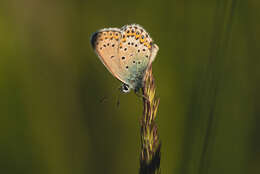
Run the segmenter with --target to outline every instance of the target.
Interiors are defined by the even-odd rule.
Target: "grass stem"
[[[141,148],[140,163],[140,167],[139,174],[159,174],[160,172],[160,158],[161,154],[160,150],[161,148],[161,144],[159,140],[158,128],[156,122],[155,124],[155,120],[159,104],[159,98],[157,98],[155,94],[156,90],[153,74],[152,76],[152,67],[150,66],[147,70],[144,79],[144,87],[142,88],[143,100],[143,115],[141,121]]]

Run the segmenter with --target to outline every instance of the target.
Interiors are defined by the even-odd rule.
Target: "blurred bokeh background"
[[[260,101],[260,21],[260,0],[133,0],[129,1],[63,0],[1,0],[0,6],[0,173],[7,174],[120,174],[138,174],[140,145],[139,122],[142,111],[142,100],[132,93],[120,96],[120,107],[116,107],[119,83],[105,68],[94,53],[89,42],[91,34],[100,28],[109,27],[121,27],[126,24],[137,23],[143,25],[161,49],[153,66],[157,87],[157,92],[161,99],[157,121],[162,142],[162,152],[161,169],[163,174],[260,174]],[[105,96],[106,102],[100,102]]]

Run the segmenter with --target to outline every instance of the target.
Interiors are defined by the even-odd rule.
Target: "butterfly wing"
[[[110,73],[123,83],[126,83],[122,77],[122,68],[120,65],[120,61],[118,57],[119,45],[121,37],[121,33],[120,29],[116,28],[110,28],[106,29],[103,29],[93,34],[91,38],[91,43],[93,48],[97,54],[101,61],[110,72]]]
[[[120,29],[114,28],[103,29],[93,34],[91,41],[93,48],[99,57],[102,62],[111,73],[118,79],[122,82],[126,84],[132,89],[138,89],[142,87],[143,77],[147,67],[151,65],[155,58],[158,51],[158,46],[153,43],[152,39],[142,26],[135,24],[130,25],[126,25]]]
[[[132,24],[133,25],[128,25],[124,26],[121,30],[122,34],[119,45],[119,53],[118,53],[120,61],[121,71],[123,79],[132,89],[137,89],[142,87],[142,82],[144,74],[147,68],[152,62],[154,60],[158,50],[158,46],[154,44],[153,43],[152,39],[146,31],[140,25]]]

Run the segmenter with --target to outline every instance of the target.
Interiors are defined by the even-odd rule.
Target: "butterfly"
[[[151,65],[155,58],[159,49],[159,47],[154,43],[152,39],[149,35],[144,28],[137,24],[133,24],[129,25],[124,25],[121,29],[117,28],[105,28],[98,31],[94,33],[91,37],[91,45],[101,61],[112,75],[122,82],[121,88],[120,88],[122,92],[127,93],[132,90],[137,91],[143,87],[143,79],[147,68]]]

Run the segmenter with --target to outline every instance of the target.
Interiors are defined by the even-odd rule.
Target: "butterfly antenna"
[[[108,98],[105,96],[98,101],[101,103],[103,103],[108,101]]]
[[[116,101],[116,107],[119,108],[120,103],[120,99],[119,98],[121,93],[118,93]]]

